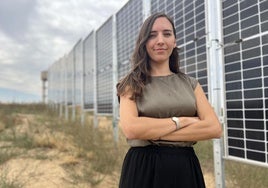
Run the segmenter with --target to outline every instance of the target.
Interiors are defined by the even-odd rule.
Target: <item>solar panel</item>
[[[113,35],[112,28],[113,20],[111,16],[96,32],[96,63],[97,95],[97,113],[100,114],[112,114],[113,89],[112,68],[113,59],[112,38],[112,33]]]
[[[55,64],[55,63],[51,65],[48,70],[48,102],[50,103],[52,103],[56,102],[55,99],[54,92],[54,88],[55,88],[53,84],[55,82],[54,79],[54,69],[53,69]]]
[[[73,54],[73,50],[69,52],[66,59],[66,83],[67,95],[66,99],[67,97],[67,104],[69,105],[73,105],[74,103],[73,99],[73,95],[74,89],[73,91],[74,79],[74,69]]]
[[[140,28],[143,21],[143,7],[142,0],[130,0],[124,7],[117,12],[116,17],[117,40],[117,51],[118,71],[118,75],[119,79],[123,77],[130,69],[130,60],[132,53],[133,53],[136,40]]]
[[[83,62],[82,49],[83,45],[82,44],[82,40],[80,39],[76,44],[73,49],[74,57],[74,71],[75,87],[74,85],[75,93],[75,105],[80,106],[81,106],[82,96],[82,88],[83,70]]]
[[[63,57],[59,59],[58,63],[59,73],[58,71],[59,79],[59,87],[58,85],[59,91],[59,102],[60,104],[64,104],[64,106],[66,102],[65,89],[65,71],[62,70],[65,70],[65,56],[63,56]]]
[[[225,73],[227,124],[226,136],[227,150],[227,157],[235,157],[248,162],[252,161],[261,162],[267,164],[267,142],[268,138],[267,131],[267,109],[268,105],[267,100],[267,69],[268,65],[267,56],[268,52],[267,47],[268,29],[268,1],[258,0],[237,0],[227,1],[222,1],[223,13],[224,45]]]
[[[57,61],[49,68],[48,74],[49,86],[48,84],[49,89],[49,93],[48,94],[51,102],[56,103],[54,104],[59,104],[60,102],[60,94],[61,90],[60,85],[60,73],[61,75],[60,68],[60,63],[61,62]]]
[[[84,109],[93,109],[94,107],[94,82],[93,84],[94,79],[95,59],[95,52],[94,48],[95,48],[94,44],[95,44],[94,32],[91,32],[86,38],[83,43],[85,44],[83,45],[84,51],[84,75],[85,73],[84,82]]]

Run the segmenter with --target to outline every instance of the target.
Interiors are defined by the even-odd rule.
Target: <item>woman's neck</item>
[[[151,73],[150,71],[151,76],[166,76],[171,74],[173,73],[170,69],[168,64],[168,66],[164,65],[158,65],[154,64],[153,67],[151,64]]]

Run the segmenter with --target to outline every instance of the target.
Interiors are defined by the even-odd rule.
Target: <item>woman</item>
[[[199,162],[194,152],[192,145],[197,141],[220,137],[222,133],[221,127],[216,115],[208,101],[200,85],[197,80],[179,71],[179,64],[178,53],[176,45],[176,33],[173,21],[165,14],[157,13],[150,16],[143,24],[138,37],[132,59],[132,69],[130,73],[116,85],[120,102],[120,124],[124,134],[128,142],[131,147],[127,153],[123,165],[119,188],[200,188],[205,187],[205,184]]]

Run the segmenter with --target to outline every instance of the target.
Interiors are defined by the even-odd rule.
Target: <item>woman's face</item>
[[[151,30],[150,35],[146,43],[146,48],[147,52],[150,57],[150,63],[169,63],[169,58],[173,50],[176,45],[176,40],[173,32],[173,28],[172,25],[167,18],[163,17],[160,17],[155,20]]]

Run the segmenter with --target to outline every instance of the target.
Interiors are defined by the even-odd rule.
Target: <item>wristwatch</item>
[[[171,118],[172,120],[176,125],[176,130],[180,129],[180,125],[179,118],[177,117],[173,117]]]

